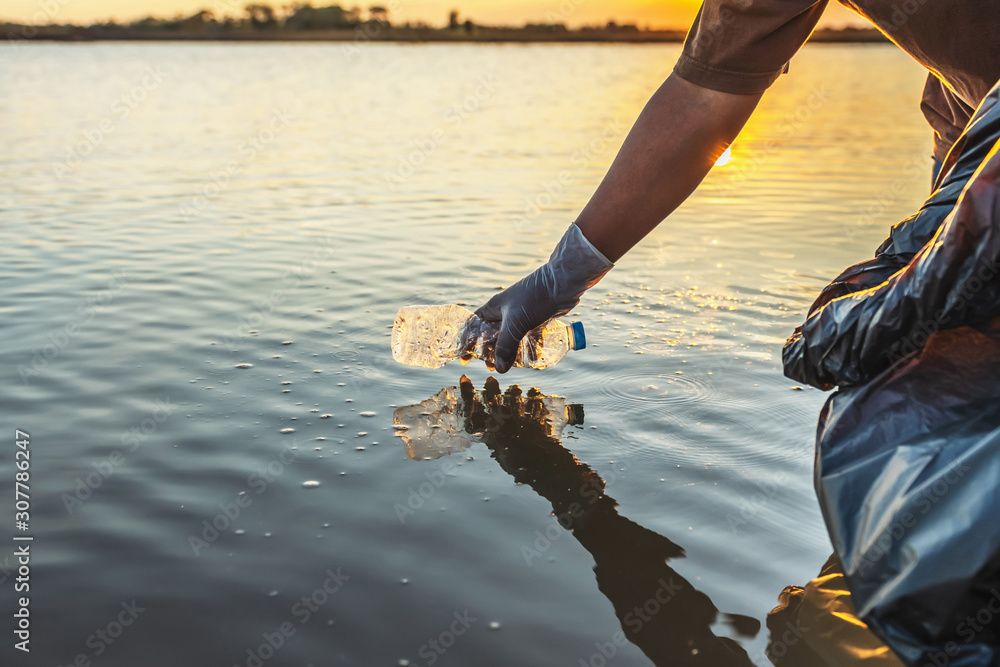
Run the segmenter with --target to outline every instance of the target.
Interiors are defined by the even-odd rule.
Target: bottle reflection
[[[467,377],[463,376],[459,387],[447,388],[420,404],[397,409],[393,420],[411,459],[424,460],[462,451],[476,442],[484,442],[499,465],[519,483],[526,484],[551,503],[559,524],[593,555],[598,588],[611,601],[626,639],[639,647],[656,665],[704,665],[734,667],[754,664],[736,641],[712,632],[720,614],[712,601],[668,565],[668,559],[685,556],[682,547],[618,514],[616,501],[605,493],[605,482],[596,472],[563,447],[559,439],[565,425],[583,423],[582,406],[569,405],[560,397],[546,396],[533,388],[524,393],[514,384],[503,393],[496,379],[490,377],[480,395]],[[761,627],[754,618],[728,614],[723,617],[737,634],[753,638]],[[531,559],[530,546],[524,557]]]

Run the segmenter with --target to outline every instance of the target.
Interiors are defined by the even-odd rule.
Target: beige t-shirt
[[[935,134],[935,156],[941,160],[968,120],[974,109],[1000,77],[1000,0],[838,0],[868,20],[930,71],[921,107]],[[703,87],[736,94],[762,93],[780,74],[796,51],[804,44],[830,0],[705,0],[689,33],[675,71],[680,77]]]

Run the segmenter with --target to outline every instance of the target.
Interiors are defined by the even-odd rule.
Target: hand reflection
[[[640,648],[656,665],[748,666],[753,664],[737,641],[715,635],[712,629],[720,614],[710,599],[666,564],[668,559],[685,556],[682,547],[618,514],[616,501],[605,493],[605,482],[592,468],[576,459],[558,440],[565,425],[583,422],[582,406],[567,405],[561,397],[546,396],[533,388],[524,393],[515,384],[502,393],[497,380],[491,377],[479,395],[467,377],[463,376],[459,387],[447,388],[420,404],[397,409],[393,418],[411,459],[430,459],[464,450],[476,442],[484,442],[500,466],[518,482],[529,485],[551,503],[557,520],[593,555],[598,588],[611,601],[625,637]],[[759,632],[760,622],[746,616],[724,615],[737,634],[753,637]]]

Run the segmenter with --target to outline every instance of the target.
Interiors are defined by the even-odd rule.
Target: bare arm
[[[649,101],[635,123],[607,174],[576,222],[588,240],[614,263],[673,211],[695,190],[718,158],[739,133],[759,102],[761,95],[736,95],[703,88],[671,74]]]

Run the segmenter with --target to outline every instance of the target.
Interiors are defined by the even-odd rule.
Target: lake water
[[[812,488],[813,434],[823,394],[782,378],[780,347],[820,288],[846,266],[869,257],[892,223],[912,212],[929,189],[930,134],[918,110],[923,71],[890,45],[818,45],[805,48],[766,97],[726,164],[713,171],[697,195],[620,262],[569,318],[583,320],[591,346],[545,371],[512,370],[491,391],[532,387],[583,407],[584,421],[558,430],[534,409],[510,413],[515,432],[484,437],[448,457],[414,460],[393,411],[428,400],[466,375],[481,393],[490,375],[481,363],[431,370],[395,365],[389,351],[390,326],[399,306],[423,303],[478,304],[540,263],[596,186],[633,120],[679,54],[677,45],[298,45],[296,44],[5,44],[0,49],[0,224],[5,259],[0,268],[4,510],[13,513],[14,429],[30,433],[32,664],[156,665],[599,665],[612,645],[610,664],[679,664],[734,664],[691,649],[729,636],[762,666],[768,630],[756,630],[784,586],[812,579],[832,550]],[[577,482],[604,491],[585,530],[564,531],[558,517]],[[647,622],[619,616],[657,595],[659,580],[685,586]],[[644,646],[613,644],[616,633],[633,622],[646,626]],[[4,636],[10,638],[13,595],[4,593]],[[12,587],[14,558],[4,551],[3,587]]]

